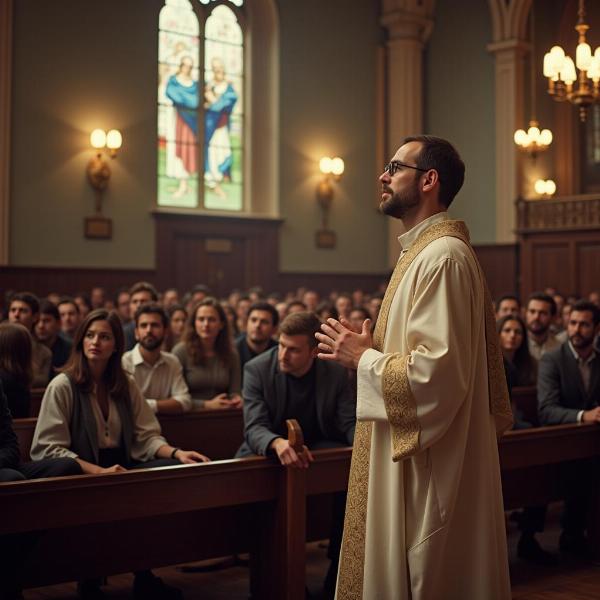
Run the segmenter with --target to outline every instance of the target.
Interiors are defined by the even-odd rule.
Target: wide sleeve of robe
[[[394,462],[415,454],[436,443],[447,431],[466,397],[473,379],[472,330],[477,303],[471,294],[478,286],[468,265],[450,256],[446,256],[418,274],[407,316],[405,332],[387,330],[385,338],[405,336],[396,347],[407,348],[405,353],[384,353],[371,349],[362,355],[358,369],[358,394],[357,419],[367,421],[388,421],[391,427],[392,457]]]

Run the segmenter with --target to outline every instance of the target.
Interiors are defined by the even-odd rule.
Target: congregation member
[[[513,315],[520,316],[521,312],[521,307],[519,299],[515,296],[510,294],[507,294],[500,297],[496,302],[496,319],[500,319],[508,315]]]
[[[56,292],[51,292],[47,295],[46,299],[53,303],[56,307],[60,301],[61,296]]]
[[[81,321],[81,317],[79,307],[72,298],[64,296],[60,300],[57,305],[61,321],[61,333],[64,338],[72,341]]]
[[[41,388],[46,386],[49,380],[52,360],[52,352],[44,345],[35,339],[34,328],[39,318],[39,301],[36,296],[28,292],[22,292],[13,295],[10,300],[8,319],[10,323],[18,323],[24,326],[30,334],[32,343],[32,368],[33,372],[31,384],[32,388]]]
[[[22,481],[28,479],[32,479],[78,475],[82,473],[81,469],[75,460],[68,458],[45,459],[40,461],[21,462],[18,439],[13,429],[11,412],[0,379],[0,483]],[[37,533],[0,536],[0,599],[5,600],[22,600],[21,583],[26,557],[31,548],[36,543]],[[24,334],[29,337],[27,333],[20,325],[6,325],[10,327],[23,329]],[[4,514],[3,518],[7,519],[11,516]]]
[[[543,292],[535,292],[529,297],[526,308],[525,318],[528,335],[529,352],[538,362],[543,354],[560,346],[560,343],[550,331],[550,327],[556,314],[556,305],[552,296]]]
[[[174,305],[179,305],[180,303],[179,293],[177,289],[173,288],[169,288],[164,291],[162,298],[162,303],[163,307],[167,310]]]
[[[136,324],[135,333],[137,343],[132,350],[124,353],[122,359],[122,367],[134,380],[153,412],[161,414],[179,414],[190,411],[192,407],[190,394],[183,376],[181,362],[172,354],[160,351],[170,322],[163,308],[156,303],[143,304],[136,312],[134,319]]]
[[[275,308],[270,304],[266,302],[257,302],[252,304],[249,310],[246,333],[238,337],[235,343],[236,348],[240,358],[240,364],[243,384],[243,375],[244,365],[250,360],[277,345],[277,343],[274,339],[279,321],[279,316]]]
[[[0,378],[11,414],[15,418],[26,418],[30,416],[30,408],[31,400],[30,387],[32,376],[32,339],[27,329],[20,323],[0,323]]]
[[[255,455],[276,455],[282,465],[298,468],[307,468],[312,460],[311,449],[332,448],[352,445],[356,420],[355,401],[350,389],[346,370],[340,366],[316,360],[317,348],[315,335],[322,323],[314,313],[298,312],[287,316],[280,326],[279,346],[266,351],[246,364],[244,376],[244,442],[237,452],[236,457]],[[332,529],[328,555],[331,561],[324,586],[327,597],[333,597],[337,572],[345,502],[345,493],[335,497]],[[299,454],[291,447],[287,438],[286,419],[296,419],[302,429],[306,446],[305,452]]]
[[[293,300],[288,302],[286,306],[286,316],[298,312],[303,312],[307,311],[307,307],[302,301],[298,300]]]
[[[47,300],[41,300],[40,305],[39,318],[34,328],[35,337],[40,342],[49,348],[52,354],[50,378],[54,377],[57,372],[67,361],[69,357],[72,345],[71,341],[61,335],[61,320],[58,308],[51,302]]]
[[[130,310],[130,296],[128,288],[120,288],[115,297],[115,308],[123,326],[127,324],[132,320],[132,316]]]
[[[339,315],[336,310],[334,304],[328,301],[322,301],[317,307],[315,313],[323,323],[329,318],[333,318],[337,319]]]
[[[235,306],[236,316],[236,327],[239,334],[245,333],[248,314],[249,309],[252,303],[251,298],[247,295],[242,295],[238,300]]]
[[[318,305],[320,301],[319,294],[314,290],[306,290],[303,295],[301,299],[306,308],[310,312],[315,312]]]
[[[499,337],[500,345],[504,358],[513,368],[514,377],[511,381],[511,385],[515,387],[531,386],[535,386],[537,382],[537,363],[529,353],[529,349],[526,326],[520,316],[512,313],[507,313],[497,321],[497,329]]]
[[[232,306],[227,303],[220,303],[226,315],[228,321],[230,333],[233,340],[236,340],[240,335],[237,325],[237,316],[236,312]]]
[[[92,288],[90,295],[90,300],[92,309],[104,308],[107,300],[106,290],[103,287],[97,286]]]
[[[167,334],[165,338],[164,346],[164,350],[170,353],[174,346],[181,341],[185,328],[188,316],[187,312],[182,304],[173,304],[167,309],[167,313],[169,320],[169,325]]]
[[[377,320],[381,307],[383,299],[383,295],[379,293],[375,293],[377,294],[372,295],[368,303],[368,309],[374,324]]]
[[[335,303],[335,307],[338,313],[340,319],[344,319],[348,320],[353,306],[352,300],[351,296],[345,293],[342,293],[336,298]]]
[[[348,321],[351,325],[353,329],[357,331],[361,331],[363,323],[366,319],[370,319],[371,316],[367,309],[357,305],[358,306],[353,307],[350,313]]]
[[[182,364],[184,377],[191,395],[193,408],[238,408],[242,406],[240,360],[231,338],[228,321],[222,306],[216,299],[208,297],[195,306],[190,313],[182,341],[173,348],[173,352]]]
[[[497,321],[497,329],[499,337],[500,346],[504,359],[510,391],[513,387],[530,386],[535,386],[537,382],[537,362],[529,353],[526,327],[520,315],[508,312]],[[543,505],[527,506],[518,514],[517,520],[521,534],[517,547],[517,553],[520,558],[541,566],[554,566],[557,562],[556,557],[542,548],[535,535],[544,530],[547,507]],[[513,405],[514,429],[525,429],[533,427],[518,408]]]
[[[190,291],[190,302],[192,306],[193,306],[207,298],[211,296],[211,291],[209,287],[203,284],[196,284]]]
[[[131,318],[135,314],[138,308],[144,304],[158,301],[158,294],[153,285],[147,282],[141,281],[134,284],[129,290],[130,298],[129,307]],[[135,337],[135,322],[132,320],[123,327],[125,342],[125,351],[132,350],[136,342]]]
[[[170,445],[161,434],[160,426],[134,381],[127,376],[121,365],[124,342],[121,323],[117,315],[99,308],[88,315],[77,332],[71,357],[63,372],[51,381],[44,396],[31,447],[31,456],[34,460],[63,457],[75,459],[84,473],[95,474],[120,472],[134,468],[147,468],[204,462],[209,458],[193,451],[187,451]],[[135,573],[133,596],[136,600],[161,599],[167,600],[183,598],[180,591],[166,585],[149,571]],[[78,585],[79,596],[84,600],[101,598],[100,580],[85,580]]]
[[[78,307],[82,320],[86,317],[92,309],[91,299],[87,293],[83,292],[79,292],[74,295],[74,300]]]
[[[568,423],[600,423],[600,358],[594,348],[594,339],[600,332],[600,309],[590,301],[579,301],[572,306],[567,328],[568,340],[559,347],[544,354],[540,360],[538,378],[538,395],[539,417],[541,425],[554,425]],[[561,551],[584,556],[590,556],[590,550],[585,532],[591,504],[593,486],[597,480],[594,462],[583,466],[563,468],[563,485],[567,495],[565,503],[560,541]]]

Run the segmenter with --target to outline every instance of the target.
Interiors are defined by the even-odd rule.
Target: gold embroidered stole
[[[490,412],[494,417],[498,436],[512,425],[512,415],[504,371],[502,356],[496,331],[495,318],[491,295],[481,268],[469,240],[468,231],[463,221],[446,220],[430,226],[419,236],[397,263],[385,293],[373,337],[373,347],[382,352],[389,314],[394,296],[405,274],[412,262],[426,246],[437,239],[447,236],[459,238],[469,247],[476,263],[484,297],[485,328]],[[357,422],[356,426],[349,481],[343,539],[341,553],[336,600],[358,600],[363,598],[365,546],[372,422]],[[418,447],[419,430],[414,399],[408,385],[401,398],[386,404],[392,442],[392,456],[394,460],[406,457],[409,452],[414,452]],[[388,360],[394,360],[391,371],[407,382],[406,367],[408,357],[393,356]],[[386,381],[384,376],[382,388],[386,397]],[[387,385],[395,385],[388,381]]]

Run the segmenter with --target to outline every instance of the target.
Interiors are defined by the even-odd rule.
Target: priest
[[[382,194],[381,211],[402,221],[407,231],[399,237],[400,256],[386,292],[373,335],[367,319],[360,332],[353,330],[348,322],[329,319],[318,335],[320,357],[357,370],[357,421],[337,590],[338,600],[383,598],[391,600],[507,600],[511,597],[497,442],[497,436],[510,427],[512,418],[490,294],[463,221],[451,220],[446,212],[464,181],[464,165],[453,145],[432,135],[406,138],[380,177]]]

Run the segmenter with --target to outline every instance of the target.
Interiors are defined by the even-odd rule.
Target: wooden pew
[[[513,413],[515,407],[523,415],[524,419],[535,427],[539,425],[538,413],[537,390],[536,386],[528,386],[526,387],[516,387],[512,389],[511,396],[511,402],[513,405]]]
[[[242,409],[202,409],[182,415],[160,415],[159,420],[163,434],[172,445],[186,449],[197,450],[207,455],[213,460],[224,460],[233,458],[243,439],[243,418]],[[27,419],[14,419],[13,427],[19,439],[21,455],[23,460],[30,460],[29,453],[37,419],[32,417]]]
[[[0,519],[0,533],[43,531],[38,547],[28,563],[27,585],[32,586],[208,558],[251,550],[260,557],[252,572],[254,591],[262,590],[260,598],[304,598],[304,556],[302,549],[306,541],[328,537],[327,518],[323,519],[323,509],[312,515],[310,507],[330,493],[346,490],[351,454],[350,448],[314,451],[315,461],[307,471],[284,469],[272,459],[254,458],[100,476],[84,476],[0,485],[0,514],[10,515],[10,519]],[[557,473],[564,463],[600,457],[600,428],[586,423],[508,432],[499,442],[503,490],[506,509],[561,499]],[[590,531],[594,545],[600,540],[597,528]],[[596,523],[600,522],[600,504],[596,503]]]

